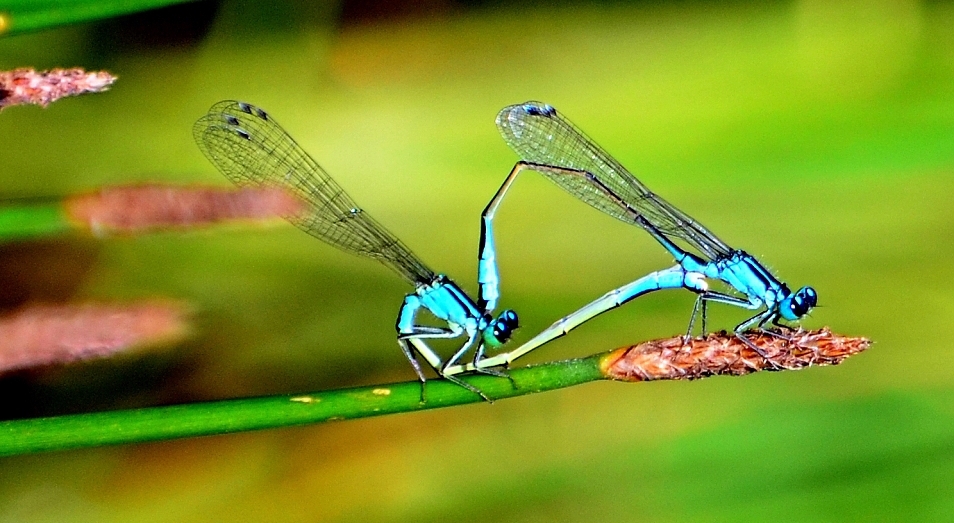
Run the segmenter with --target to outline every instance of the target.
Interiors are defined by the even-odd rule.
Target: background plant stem
[[[8,241],[29,238],[35,238],[68,231],[73,227],[64,214],[61,202],[57,201],[19,204],[11,204],[0,207],[0,241]]]
[[[0,30],[0,33],[10,35],[52,28],[63,25],[92,21],[118,16],[195,0],[91,0],[67,2],[50,0],[39,2],[19,2],[9,8],[9,12],[0,14],[5,20],[6,31]]]

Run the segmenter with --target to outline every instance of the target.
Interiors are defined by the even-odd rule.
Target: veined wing
[[[347,194],[295,141],[273,118],[260,108],[243,102],[224,101],[216,104],[193,126],[193,133],[199,147],[209,160],[230,180],[240,187],[277,186],[295,193],[305,204],[301,212],[284,217],[303,231],[338,248],[379,260],[413,284],[429,282],[435,274],[391,233],[359,208]]]
[[[640,224],[640,216],[662,234],[672,239],[683,239],[711,260],[729,255],[732,249],[693,219],[652,192],[610,155],[549,105],[531,101],[522,104],[505,107],[497,116],[496,123],[505,141],[524,161],[576,171],[580,173],[559,173],[543,170],[539,171],[561,187],[590,205],[624,222]]]

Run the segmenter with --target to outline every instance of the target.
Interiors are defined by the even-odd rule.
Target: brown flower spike
[[[265,187],[261,188],[225,189],[218,187],[149,185],[107,187],[95,193],[74,196],[67,199],[64,204],[68,218],[75,224],[91,229],[95,233],[133,233],[152,229],[193,227],[237,219],[261,220],[297,214],[303,210],[303,203],[293,194],[280,188]]]
[[[634,346],[621,348],[611,352],[601,360],[601,368],[607,378],[624,381],[689,380],[718,375],[743,375],[763,370],[796,370],[811,366],[836,365],[848,357],[866,350],[870,345],[870,340],[860,337],[848,337],[834,334],[827,328],[813,331],[796,330],[783,332],[781,337],[759,332],[745,333],[746,339],[759,348],[764,356],[732,334],[723,332],[687,340],[682,337],[648,341]]]
[[[106,91],[117,78],[106,72],[87,72],[81,68],[59,69],[38,72],[31,68],[21,68],[10,71],[0,71],[0,110],[8,106],[30,104],[45,106],[59,98],[87,93]]]
[[[182,304],[160,301],[151,301],[121,305],[95,304],[31,305],[0,317],[0,373],[14,370],[109,356],[132,348],[161,343],[168,343],[182,338],[188,334],[187,312]]]

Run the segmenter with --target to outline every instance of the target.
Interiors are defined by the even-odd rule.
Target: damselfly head
[[[482,333],[484,344],[491,348],[496,348],[508,342],[513,333],[519,326],[519,320],[515,311],[509,309],[504,311],[492,322],[486,327]]]
[[[785,319],[791,321],[796,321],[808,313],[811,309],[817,305],[817,293],[811,286],[804,286],[794,293],[787,296],[779,303],[779,314]]]

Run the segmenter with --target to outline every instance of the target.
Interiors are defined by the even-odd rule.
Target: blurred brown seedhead
[[[0,317],[0,372],[107,356],[133,348],[179,340],[188,334],[187,314],[182,304],[158,301],[123,305],[89,304],[45,305],[28,306]]]
[[[0,71],[0,110],[8,106],[30,104],[45,106],[59,98],[86,93],[106,91],[117,78],[106,72],[87,72],[81,68],[59,69],[38,72],[31,68],[21,68],[10,71]]]
[[[302,210],[302,202],[294,195],[279,188],[245,188],[236,190],[213,187],[185,187],[154,185],[107,187],[95,193],[74,196],[67,199],[64,205],[68,219],[97,233],[132,233],[151,229],[192,227],[239,219],[258,220],[294,215]]]
[[[745,337],[762,351],[762,355],[732,334],[723,332],[687,340],[683,337],[649,341],[630,347],[618,349],[608,354],[600,363],[604,373],[608,378],[626,381],[697,379],[717,375],[742,375],[763,370],[795,370],[811,366],[832,365],[840,363],[848,357],[866,350],[871,343],[867,338],[834,335],[827,327],[817,331],[787,330],[782,333],[783,337],[762,333],[745,333]]]

